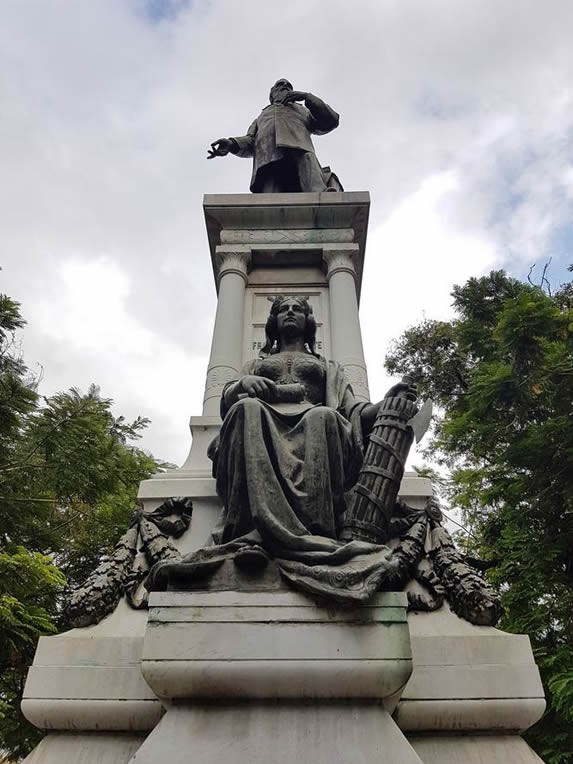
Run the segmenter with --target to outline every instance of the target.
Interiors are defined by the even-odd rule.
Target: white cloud
[[[390,342],[398,338],[405,329],[426,318],[447,320],[452,317],[450,293],[453,283],[463,283],[467,278],[487,272],[497,261],[498,255],[494,241],[485,235],[467,234],[452,227],[447,214],[448,202],[463,194],[464,190],[455,172],[449,171],[425,179],[416,191],[395,208],[385,221],[371,232],[367,248],[368,254],[363,282],[361,315],[365,353],[369,371],[370,391],[373,399],[380,399],[394,381],[383,371],[384,356]]]
[[[57,302],[45,297],[35,305],[39,339],[48,346],[64,348],[73,372],[73,384],[86,390],[92,381],[100,385],[104,395],[117,388],[116,409],[133,418],[140,413],[160,419],[164,429],[160,434],[154,426],[154,450],[157,455],[182,461],[186,455],[183,438],[187,438],[185,423],[191,401],[201,401],[206,363],[203,357],[192,355],[168,336],[151,331],[131,316],[127,309],[131,289],[130,278],[109,258],[102,257],[90,262],[68,261],[61,266],[59,282],[61,289]],[[55,392],[53,376],[48,371],[43,386],[50,392]],[[173,418],[173,410],[180,412],[180,420]],[[144,438],[142,446],[148,445],[149,438]],[[177,442],[175,448],[171,442],[174,437]]]

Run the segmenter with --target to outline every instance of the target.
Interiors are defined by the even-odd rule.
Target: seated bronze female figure
[[[222,428],[209,450],[223,513],[208,545],[182,558],[157,523],[159,510],[176,513],[175,502],[167,502],[153,513],[137,512],[139,528],[132,526],[116,547],[124,574],[110,576],[99,569],[74,596],[72,611],[84,626],[96,614],[105,615],[121,595],[118,579],[133,605],[140,608],[146,598],[133,596],[147,572],[140,562],[129,572],[125,562],[127,549],[135,554],[134,529],[151,569],[144,585],[149,590],[281,590],[284,583],[329,601],[351,604],[368,601],[377,591],[408,589],[409,608],[429,611],[439,608],[446,598],[454,612],[473,623],[494,626],[501,613],[499,596],[456,548],[443,522],[438,503],[432,496],[423,508],[413,508],[396,498],[410,444],[428,427],[428,402],[417,412],[414,388],[406,377],[377,404],[357,401],[339,363],[321,358],[316,351],[316,326],[309,301],[302,297],[276,297],[266,325],[266,343],[259,357],[246,365],[239,377],[224,388],[221,404]],[[100,605],[85,612],[82,603],[93,597]],[[192,511],[191,500],[184,501],[187,525]]]
[[[325,540],[338,539],[346,507],[345,494],[356,482],[363,459],[364,442],[376,416],[378,406],[357,401],[340,365],[333,361],[327,361],[315,352],[316,324],[309,301],[301,297],[279,297],[274,300],[266,326],[266,344],[259,357],[246,364],[238,380],[227,385],[222,395],[221,412],[223,423],[218,444],[212,450],[218,494],[225,508],[221,523],[214,533],[215,543],[222,544],[255,531],[260,534],[264,548],[273,551],[292,549],[313,551],[323,549]],[[282,390],[298,384],[300,394],[297,402],[283,402]]]
[[[175,580],[202,575],[202,569],[231,558],[238,566],[264,567],[272,558],[288,581],[308,590],[353,599],[366,599],[389,573],[393,566],[391,550],[382,544],[341,538],[347,506],[345,496],[356,483],[363,463],[365,445],[381,405],[357,401],[339,362],[326,360],[316,353],[316,324],[310,304],[305,297],[280,296],[274,299],[266,325],[266,343],[259,357],[247,363],[238,379],[225,385],[221,402],[222,428],[209,450],[218,493],[223,505],[222,515],[212,535],[213,544],[187,557],[180,563],[167,563],[151,575],[152,588],[176,585]],[[400,395],[410,403],[415,399],[414,387],[405,382],[395,385],[387,395]]]

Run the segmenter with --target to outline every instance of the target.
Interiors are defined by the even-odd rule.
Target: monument
[[[202,414],[191,418],[192,446],[184,466],[141,483],[140,506],[114,552],[68,600],[68,617],[78,628],[40,641],[26,687],[22,710],[31,721],[49,733],[25,761],[29,764],[191,762],[350,762],[364,764],[532,763],[540,761],[520,736],[544,711],[543,692],[527,636],[508,635],[494,628],[501,612],[496,594],[454,548],[428,480],[403,471],[412,439],[422,437],[432,411],[429,402],[420,403],[410,379],[399,380],[380,401],[371,403],[358,314],[370,201],[367,192],[343,192],[335,175],[319,165],[309,135],[336,128],[339,116],[323,101],[280,80],[271,89],[270,103],[243,137],[214,141],[209,157],[233,153],[254,158],[252,194],[210,195],[203,202],[218,299]]]

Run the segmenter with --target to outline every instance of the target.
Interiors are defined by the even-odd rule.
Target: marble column
[[[358,244],[341,247],[333,246],[323,248],[323,258],[327,266],[327,279],[329,287],[329,298],[332,358],[340,362],[344,367],[357,399],[369,400],[368,381],[359,320],[356,290],[356,273],[352,257],[357,252]]]
[[[218,253],[221,259],[218,275],[218,299],[212,343],[207,373],[203,409],[203,416],[217,416],[219,412],[219,404],[221,393],[225,384],[236,377],[242,365],[242,356],[244,321],[244,307],[245,289],[248,282],[248,267],[250,263],[250,253],[225,250],[223,247],[217,247]]]

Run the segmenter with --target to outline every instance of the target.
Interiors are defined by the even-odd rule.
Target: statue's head
[[[287,330],[294,333],[301,331],[305,344],[313,355],[317,355],[316,350],[316,334],[317,328],[312,308],[307,298],[302,296],[280,295],[273,300],[270,312],[265,328],[266,342],[261,351],[262,354],[270,354],[280,352],[281,348],[281,338]],[[290,321],[288,313],[294,314],[294,318]],[[303,316],[303,321],[298,317]]]
[[[287,94],[293,90],[293,86],[288,80],[283,78],[278,80],[272,87],[270,91],[269,96],[270,103],[278,103],[282,102]]]

